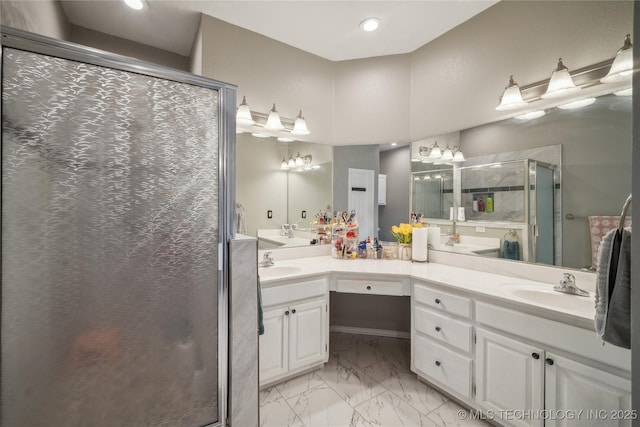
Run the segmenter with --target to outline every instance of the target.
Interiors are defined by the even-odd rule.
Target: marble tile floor
[[[330,361],[322,368],[260,391],[260,427],[271,427],[302,426],[309,427],[379,427],[490,426],[483,421],[462,419],[457,413],[463,408],[426,384],[418,380],[416,375],[410,371],[410,340],[332,332],[330,336]]]

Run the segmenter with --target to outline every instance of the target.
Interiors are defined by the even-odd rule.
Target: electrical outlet
[[[303,210],[301,213],[301,215],[302,219],[306,219],[306,210]]]
[[[267,217],[268,219],[272,219],[273,218],[273,214],[272,210],[268,210],[267,213]]]
[[[477,227],[475,228],[476,232],[483,233],[486,231],[485,227]]]

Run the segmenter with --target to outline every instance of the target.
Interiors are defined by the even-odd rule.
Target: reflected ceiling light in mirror
[[[236,119],[237,124],[242,125],[254,125],[255,123],[252,117],[251,112],[248,105],[246,101],[246,97],[243,96],[242,102],[237,110]]]
[[[299,152],[298,153],[295,159],[295,163],[297,166],[301,166],[305,164],[305,163]]]
[[[126,5],[131,8],[136,10],[140,10],[144,8],[146,2],[143,0],[123,0]]]
[[[286,160],[283,158],[280,168],[282,170],[288,170],[289,168],[287,160]]]
[[[285,137],[277,137],[277,140],[281,142],[294,142],[295,140],[296,139]]]
[[[288,161],[288,167],[291,168],[295,168],[296,164],[295,165],[295,160],[292,158],[291,157]]]
[[[585,98],[567,103],[565,104],[559,105],[558,108],[566,110],[571,109],[576,109],[584,107],[593,104],[596,100],[596,98],[592,97],[588,98]]]
[[[581,89],[575,85],[567,67],[563,63],[561,58],[559,58],[557,68],[552,73],[548,85],[547,91],[540,96],[544,99],[550,99],[565,96],[576,92]]]
[[[381,21],[379,18],[372,17],[364,20],[360,23],[360,28],[367,32],[371,32],[376,30],[380,27]]]
[[[520,107],[528,104],[523,100],[520,88],[514,80],[511,74],[508,85],[505,88],[505,90],[500,100],[500,103],[495,109],[499,111],[508,110]]]
[[[291,132],[294,135],[308,135],[310,132],[307,127],[306,122],[303,116],[302,117],[302,112],[300,109],[299,113],[294,122],[294,126]]]
[[[529,120],[541,117],[545,115],[547,113],[543,110],[537,110],[539,111],[534,111],[523,114],[515,117],[516,119],[523,120]]]
[[[633,72],[633,52],[630,34],[627,34],[623,46],[618,50],[610,69],[607,75],[600,80],[603,83],[612,83],[624,81],[630,79]]]
[[[614,95],[619,96],[632,96],[633,92],[632,88],[627,88],[629,89],[625,89],[618,91],[614,92]]]
[[[274,130],[283,130],[284,128],[280,119],[279,113],[276,109],[275,102],[272,108],[269,113],[267,121],[265,125],[265,129]]]
[[[252,132],[251,135],[258,138],[268,138],[271,136],[262,133],[256,132]]]

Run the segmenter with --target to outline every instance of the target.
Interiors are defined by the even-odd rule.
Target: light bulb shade
[[[288,162],[283,158],[281,165],[280,169],[285,170],[289,169]]]
[[[593,104],[596,100],[596,98],[592,97],[588,98],[585,98],[567,103],[565,104],[559,105],[558,108],[563,109],[576,109],[584,107]]]
[[[575,85],[571,76],[566,66],[562,63],[562,59],[560,58],[556,69],[552,73],[547,90],[541,97],[544,99],[549,99],[561,97],[578,91],[580,88]]]
[[[458,163],[459,162],[463,162],[466,160],[463,154],[460,150],[459,150],[455,152],[452,162]]]
[[[298,151],[297,157],[295,159],[295,164],[296,166],[300,166],[304,165],[304,161],[299,152]]]
[[[272,108],[269,113],[267,121],[264,127],[267,129],[272,130],[282,130],[285,128],[284,127],[281,122],[279,114],[276,109],[275,103],[274,103]]]
[[[453,160],[454,156],[452,150],[447,146],[443,152],[442,155],[441,160],[445,161],[449,161]]]
[[[499,111],[508,110],[516,108],[523,106],[527,104],[523,99],[520,89],[516,82],[513,80],[513,76],[510,76],[509,84],[506,86],[499,105],[495,109]]]
[[[430,159],[440,159],[442,156],[442,152],[440,148],[438,147],[437,143],[435,143],[431,150],[431,152],[429,156]]]
[[[292,158],[290,158],[288,162],[288,167],[290,168],[294,168],[296,165],[295,160]]]
[[[310,134],[310,132],[307,127],[306,122],[303,116],[302,117],[302,112],[301,109],[298,115],[295,120],[293,130],[290,132],[294,135],[306,135]]]
[[[243,100],[237,110],[236,119],[236,123],[240,125],[251,125],[255,124],[255,123],[252,117],[251,112],[247,103],[246,104],[246,99],[243,95]]]
[[[601,83],[613,83],[623,81],[630,80],[633,72],[633,51],[629,33],[626,35],[624,46],[619,49],[607,75],[601,79]]]

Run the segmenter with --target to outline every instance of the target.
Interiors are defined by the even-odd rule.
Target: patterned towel
[[[603,238],[610,230],[617,228],[619,224],[620,216],[589,216],[588,218],[590,234],[591,238],[592,260],[591,266],[595,268],[598,264],[598,249]],[[631,219],[628,215],[623,226],[626,228],[631,226]]]

